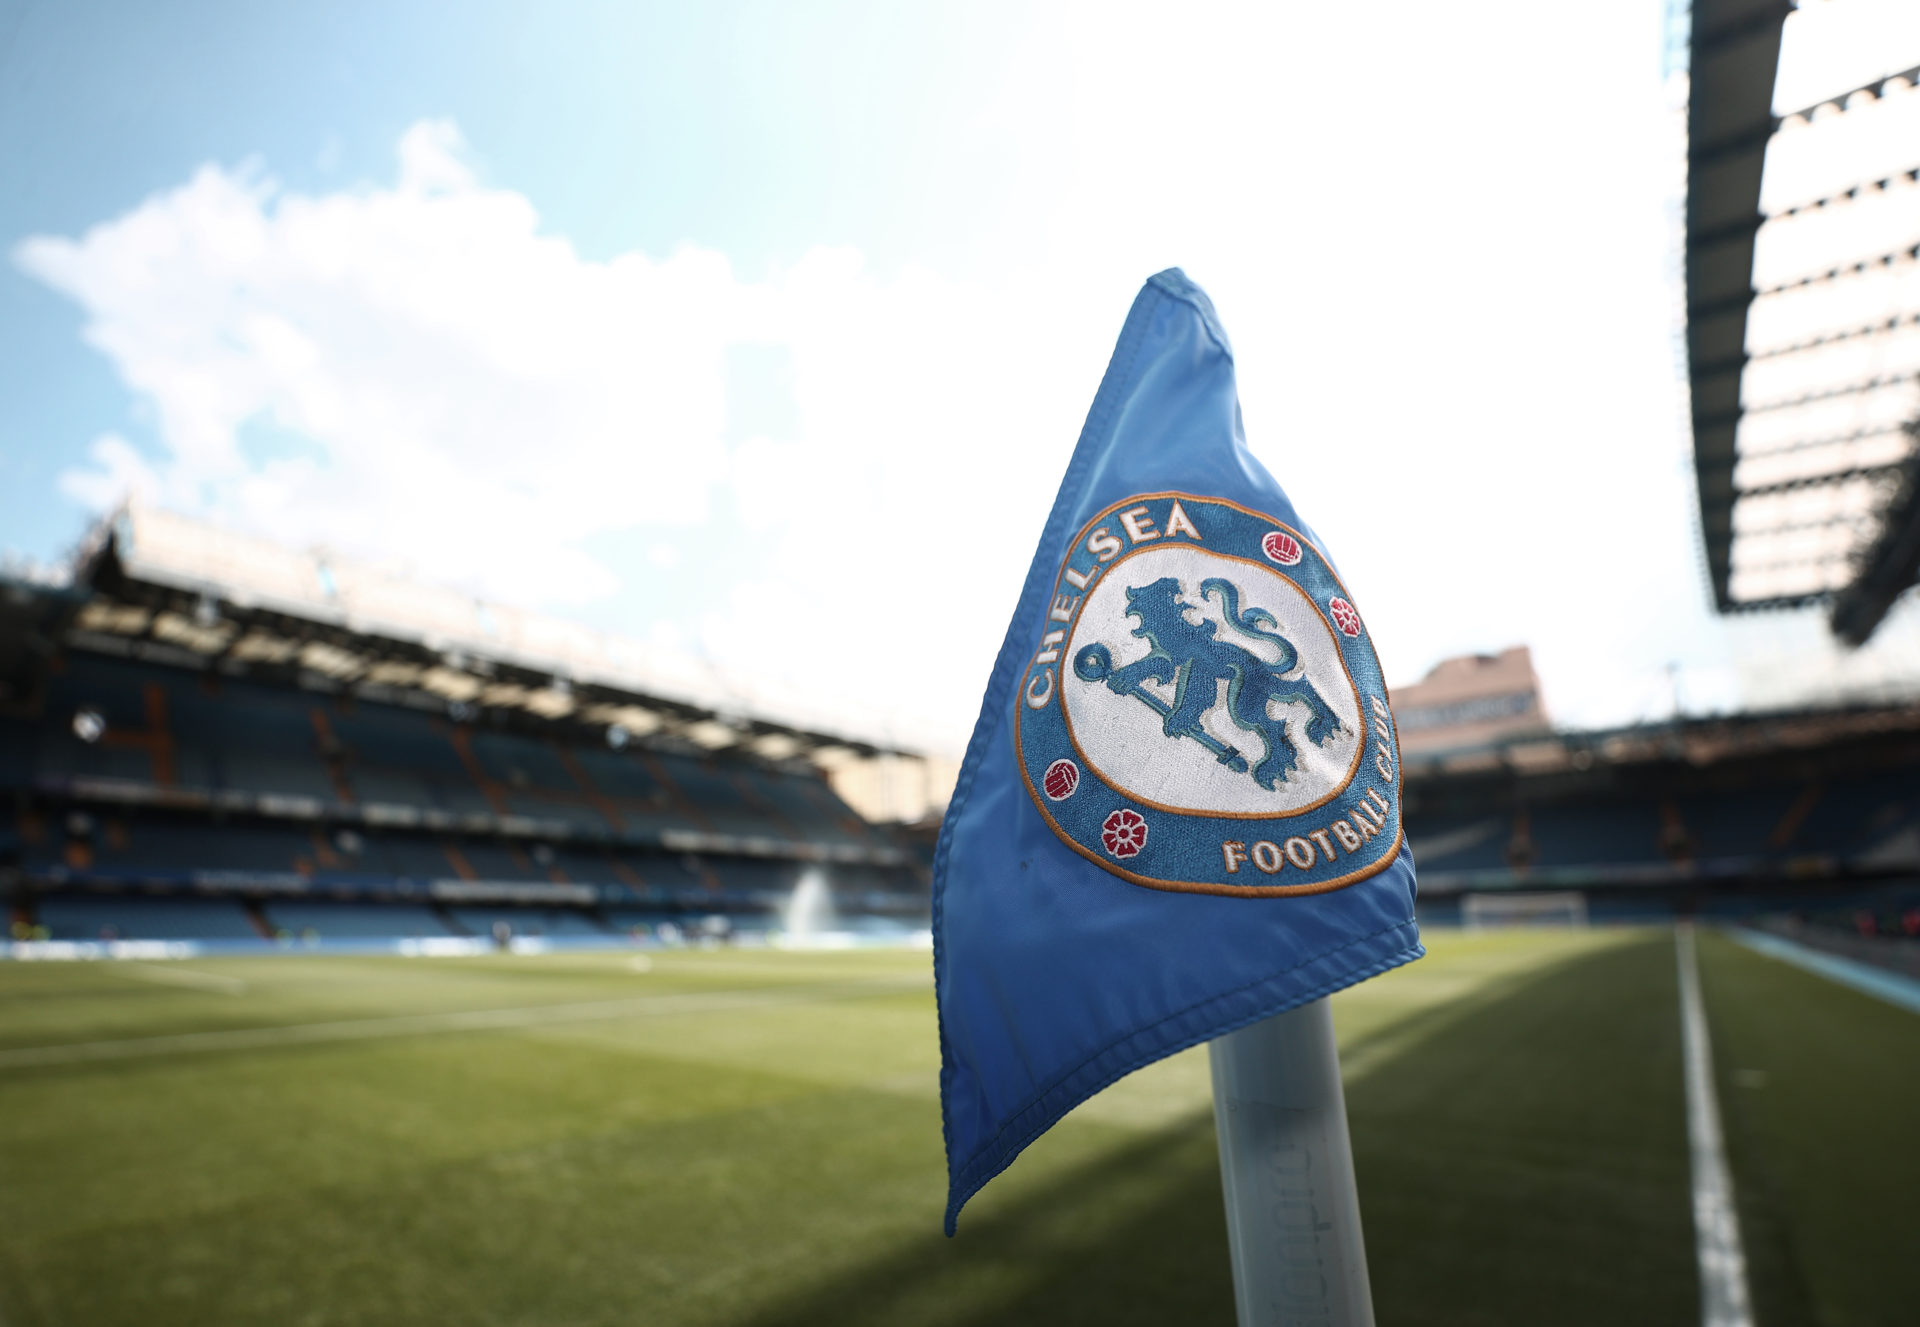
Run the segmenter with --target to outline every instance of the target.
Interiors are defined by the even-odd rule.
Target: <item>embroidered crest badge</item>
[[[1383,677],[1363,620],[1326,559],[1303,535],[1271,517],[1223,500],[1178,492],[1133,496],[1093,517],[1068,547],[1017,698],[1016,749],[1029,793],[1048,824],[1075,851],[1134,884],[1168,890],[1254,896],[1324,892],[1365,879],[1393,862],[1401,842],[1398,748]]]

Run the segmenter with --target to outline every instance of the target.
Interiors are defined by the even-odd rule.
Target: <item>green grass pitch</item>
[[[943,1239],[937,1055],[926,953],[718,951],[440,959],[311,957],[0,966],[0,1324],[798,1324],[1231,1323],[1232,1306],[1203,1050],[1142,1071],[1076,1111],[968,1207],[957,1240]],[[1697,1323],[1673,943],[1667,931],[1430,934],[1430,958],[1335,998],[1378,1317],[1383,1324]],[[1920,1321],[1911,1272],[1920,1236],[1920,1020],[1708,935],[1700,953],[1728,1136],[1762,1326]]]

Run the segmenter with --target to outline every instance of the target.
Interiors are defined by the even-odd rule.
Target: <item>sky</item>
[[[61,4],[0,0],[0,551],[51,563],[127,494],[289,543],[333,550],[724,662],[949,751],[962,745],[1052,497],[1128,305],[1148,274],[1178,264],[1210,291],[1235,342],[1249,441],[1333,552],[1397,685],[1451,654],[1530,644],[1557,720],[1595,726],[1874,685],[1920,654],[1910,605],[1862,655],[1840,658],[1811,614],[1726,622],[1710,612],[1689,469],[1677,236],[1685,163],[1664,0],[1597,6],[855,4]]]

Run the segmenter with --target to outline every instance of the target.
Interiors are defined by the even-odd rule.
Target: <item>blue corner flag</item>
[[[1164,1056],[1321,997],[1420,956],[1413,862],[1402,833],[1398,744],[1382,673],[1365,622],[1318,540],[1244,442],[1231,349],[1208,297],[1176,268],[1151,278],[1132,306],[1054,504],[993,672],[935,852],[933,918],[951,1235],[962,1204],[1068,1110],[1121,1077]]]

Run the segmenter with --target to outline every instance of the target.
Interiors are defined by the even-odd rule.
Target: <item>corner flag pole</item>
[[[1281,1327],[1287,1323],[1324,1327],[1372,1327],[1374,1322],[1344,1099],[1329,1003],[1324,998],[1235,1031],[1210,1043],[1213,1092],[1239,1327]]]

